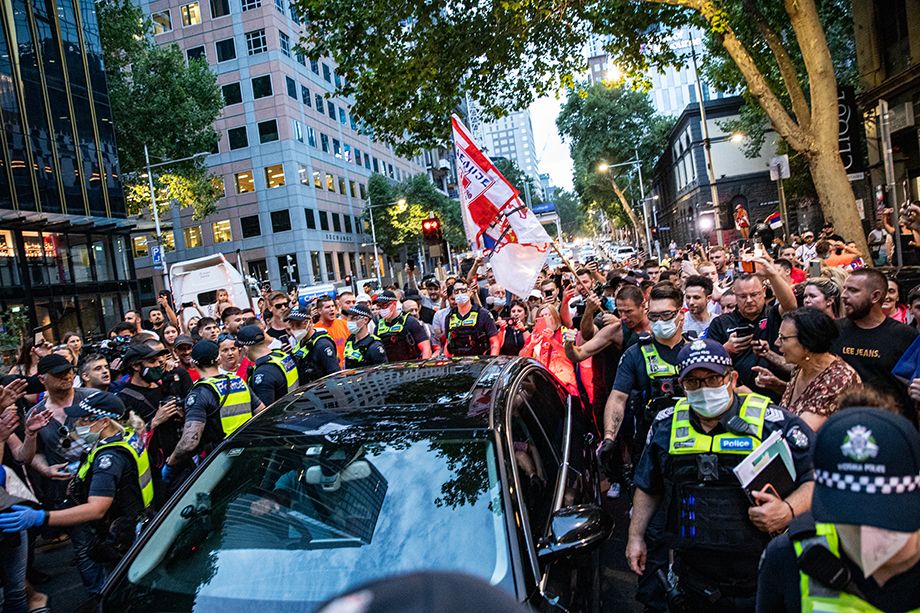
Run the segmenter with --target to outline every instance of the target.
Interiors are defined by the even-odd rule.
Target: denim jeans
[[[95,526],[91,523],[73,526],[69,531],[75,555],[77,568],[85,587],[91,596],[96,596],[100,594],[104,583],[111,569],[90,557],[90,552],[97,539]]]
[[[18,533],[5,536],[0,547],[0,582],[3,588],[2,613],[26,613],[28,609],[28,601],[25,588],[27,559],[28,555],[28,541],[26,532],[22,531]]]

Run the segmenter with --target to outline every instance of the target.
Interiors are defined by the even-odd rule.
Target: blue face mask
[[[615,300],[611,297],[607,297],[604,301],[604,308],[606,311],[613,312],[615,309]]]

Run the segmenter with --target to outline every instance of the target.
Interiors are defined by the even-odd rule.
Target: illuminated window
[[[332,174],[326,174],[326,180],[327,190],[331,192],[335,192],[335,180]]]
[[[223,243],[232,241],[232,235],[230,222],[228,219],[212,223],[213,241],[215,243]]]
[[[132,239],[133,254],[135,258],[144,257],[149,255],[147,240],[146,236],[137,236]]]
[[[181,7],[180,10],[183,27],[198,25],[201,23],[201,16],[199,2],[192,2]]]
[[[169,11],[162,11],[164,12],[153,13],[151,16],[153,24],[153,30],[155,35],[167,33],[172,31],[171,19]]]
[[[201,227],[199,226],[195,226],[191,227],[185,228],[183,231],[187,250],[188,249],[199,247],[203,245]]]
[[[254,182],[252,173],[249,171],[238,173],[234,174],[235,180],[236,190],[238,194],[241,194],[254,191]]]
[[[322,189],[322,180],[321,173],[318,171],[314,171],[313,174],[313,180],[314,184],[317,189]]]
[[[346,183],[344,178],[340,177],[338,177],[338,192],[343,195],[346,195]]]
[[[302,164],[298,164],[298,178],[300,183],[304,185],[309,185],[310,179],[309,181],[308,168]]]
[[[170,230],[171,231],[164,231],[161,236],[162,247],[165,252],[171,252],[175,251],[175,241],[174,232]]]
[[[282,164],[265,167],[265,179],[267,187],[271,189],[285,185],[284,169]]]
[[[357,186],[356,182],[352,180],[353,181],[349,181],[349,186],[350,196],[353,198],[357,198]]]

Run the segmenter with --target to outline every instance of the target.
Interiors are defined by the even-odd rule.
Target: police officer
[[[770,535],[784,530],[793,517],[807,511],[813,489],[810,450],[815,435],[801,419],[771,403],[766,396],[734,393],[738,375],[731,368],[731,357],[721,344],[705,338],[687,343],[678,356],[679,379],[688,397],[658,414],[650,431],[649,440],[635,474],[635,492],[626,554],[632,570],[641,575],[647,570],[645,532],[651,518],[664,499],[668,533],[675,555],[676,591],[669,594],[671,609],[734,611],[753,611],[756,590],[757,564]],[[732,469],[774,431],[781,431],[789,445],[796,474],[793,491],[784,498],[755,491],[750,494],[757,506],[751,506]]]
[[[920,435],[906,418],[878,409],[848,408],[832,415],[818,431],[813,457],[815,480],[812,510],[792,522],[787,533],[768,544],[760,569],[756,608],[762,612],[822,611],[920,611],[920,488]]]
[[[500,350],[500,343],[498,335],[498,329],[488,310],[471,303],[470,289],[464,281],[457,281],[453,287],[453,294],[456,300],[456,306],[452,307],[447,317],[447,353],[452,356],[498,355]]]
[[[126,413],[124,404],[116,395],[98,390],[65,410],[66,415],[73,420],[77,433],[88,446],[88,452],[76,471],[76,477],[68,490],[70,507],[50,511],[36,510],[23,506],[13,507],[14,512],[0,515],[0,531],[13,532],[42,526],[69,527],[79,572],[86,588],[91,596],[98,596],[107,576],[133,542],[139,523],[143,521],[154,497],[149,461],[144,445],[144,434],[122,424]]]
[[[300,383],[306,383],[340,370],[335,342],[331,335],[324,329],[315,327],[313,316],[308,310],[294,309],[287,316],[292,336],[295,340],[292,356],[297,364]]]
[[[202,340],[194,346],[191,357],[200,377],[186,397],[184,405],[184,424],[181,438],[161,470],[162,481],[167,488],[172,488],[182,475],[188,472],[191,467],[188,461],[193,456],[210,450],[265,407],[261,401],[250,389],[242,378],[234,374],[221,374],[218,364],[219,346],[214,341]]]
[[[651,323],[652,334],[640,334],[638,342],[624,352],[617,369],[614,384],[605,408],[604,439],[598,451],[599,460],[609,479],[620,478],[628,484],[632,479],[632,462],[639,461],[651,423],[658,412],[672,406],[682,394],[677,375],[678,354],[685,344],[682,332],[684,315],[682,311],[683,296],[681,291],[669,283],[659,283],[651,289],[648,304],[648,318]],[[665,590],[656,576],[658,568],[666,568],[669,560],[667,540],[663,536],[665,517],[660,511],[649,524],[646,536],[648,548],[647,572],[640,576],[636,598],[651,610],[667,610]],[[629,426],[621,431],[629,400],[633,408]],[[628,458],[624,467],[623,445],[628,449]]]
[[[356,368],[381,364],[387,362],[387,355],[382,341],[376,336],[369,332],[368,327],[373,315],[368,306],[358,304],[342,312],[349,317],[347,324],[351,334],[345,344],[345,368]]]
[[[375,303],[379,309],[380,318],[377,324],[376,333],[383,343],[389,362],[394,362],[418,359],[426,359],[431,357],[431,345],[427,333],[421,323],[414,317],[406,313],[401,313],[401,307],[395,294],[391,291],[387,290],[376,296]]]
[[[270,350],[269,346],[273,338],[265,334],[257,324],[243,326],[237,336],[237,344],[245,349],[248,359],[254,364],[248,379],[252,392],[267,406],[299,386],[297,367],[292,356],[278,349]]]

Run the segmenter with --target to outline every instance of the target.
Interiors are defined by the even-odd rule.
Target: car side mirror
[[[538,559],[544,563],[586,552],[599,545],[608,538],[613,526],[612,518],[596,504],[583,504],[559,509],[552,515],[550,535],[541,540],[538,546]]]

